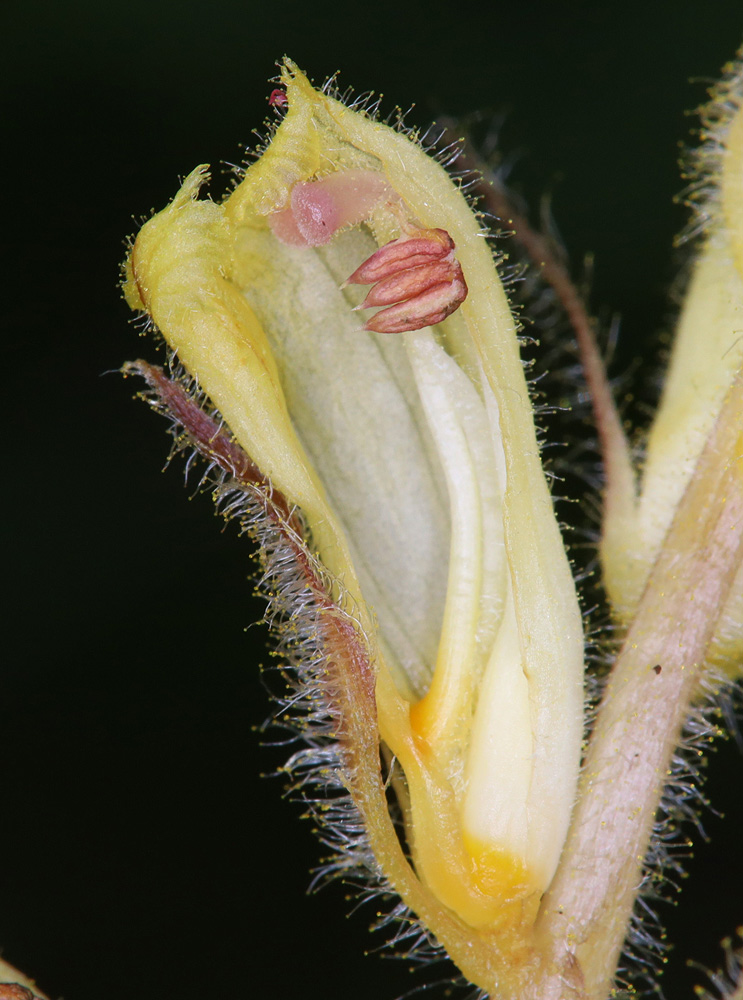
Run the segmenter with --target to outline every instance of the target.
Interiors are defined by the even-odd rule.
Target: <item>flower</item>
[[[573,807],[583,732],[583,635],[575,590],[541,463],[514,319],[479,222],[456,185],[415,140],[315,89],[288,60],[281,73],[286,100],[271,99],[284,117],[260,156],[221,205],[198,198],[208,170],[200,166],[188,177],[171,204],[142,227],[127,262],[125,293],[130,306],[147,314],[228,427],[230,438],[147,368],[151,386],[200,448],[257,490],[285,542],[282,559],[298,567],[313,594],[311,631],[322,649],[311,673],[340,747],[339,773],[361,816],[381,881],[393,887],[473,981],[491,990],[508,956],[527,948],[540,900],[555,872]],[[380,761],[380,743],[403,817],[407,857],[388,810]],[[284,595],[289,617],[301,620],[307,587]],[[295,511],[301,512],[306,537],[297,537]]]

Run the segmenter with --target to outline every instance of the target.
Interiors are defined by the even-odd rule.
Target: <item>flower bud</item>
[[[681,499],[695,473],[698,460],[720,416],[726,397],[743,366],[743,72],[736,62],[713,91],[711,104],[701,110],[703,145],[692,155],[692,184],[686,193],[702,240],[681,309],[660,405],[648,436],[639,495],[620,507],[621,513],[608,523],[602,546],[606,586],[614,608],[623,621],[631,620]],[[709,654],[710,664],[731,674],[739,673],[743,659],[743,574],[740,570],[719,620]],[[743,453],[720,455],[720,464],[737,463],[743,476]]]

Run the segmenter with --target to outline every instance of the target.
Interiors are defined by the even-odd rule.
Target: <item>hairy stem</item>
[[[739,376],[730,390],[670,528],[610,678],[598,716],[584,768],[579,796],[562,859],[541,913],[537,930],[549,958],[533,996],[545,1000],[564,996],[567,982],[571,996],[601,1000],[609,995],[634,903],[643,879],[643,865],[661,797],[684,722],[698,688],[711,638],[743,555],[743,379]]]

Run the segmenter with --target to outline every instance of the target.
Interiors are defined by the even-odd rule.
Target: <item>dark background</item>
[[[299,809],[282,798],[281,781],[260,778],[283,761],[253,729],[270,711],[257,666],[266,661],[264,628],[246,629],[262,612],[252,595],[249,544],[212,517],[210,499],[183,488],[179,463],[160,475],[168,447],[163,427],[114,371],[127,359],[156,352],[138,336],[116,287],[124,239],[152,209],[162,207],[196,163],[236,162],[265,116],[275,61],[287,52],[318,82],[339,69],[341,84],[384,93],[383,109],[415,104],[411,124],[480,108],[506,114],[501,144],[516,161],[513,179],[535,205],[546,191],[574,264],[595,253],[592,306],[624,316],[617,372],[640,356],[651,357],[666,315],[665,291],[674,273],[670,243],[685,217],[670,199],[680,188],[676,159],[692,123],[684,116],[741,41],[741,2],[607,2],[311,4],[239,2],[30,2],[6,7],[2,42],[5,165],[3,307],[6,599],[9,651],[0,684],[0,939],[6,958],[34,976],[51,996],[79,1000],[273,996],[391,1000],[423,980],[406,966],[363,955],[382,941],[367,936],[372,907],[350,917],[342,886],[310,898],[303,894],[319,852]],[[681,907],[664,911],[677,947],[664,983],[670,997],[691,996],[687,956],[716,965],[719,940],[743,920],[740,887],[741,755],[730,743],[713,759],[708,793],[738,831],[709,812]]]

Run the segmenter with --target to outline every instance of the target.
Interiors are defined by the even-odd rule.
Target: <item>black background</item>
[[[685,216],[670,198],[680,187],[676,159],[692,123],[684,116],[740,42],[743,18],[739,2],[552,2],[479,4],[238,2],[30,2],[3,13],[4,190],[3,371],[7,657],[0,684],[0,941],[6,958],[36,977],[50,996],[77,1000],[229,997],[393,998],[423,980],[401,964],[366,956],[370,907],[346,920],[342,887],[309,898],[303,894],[319,851],[297,808],[281,798],[281,781],[259,778],[283,760],[253,729],[269,711],[257,665],[267,660],[263,628],[244,629],[262,613],[251,592],[249,544],[212,517],[209,497],[188,497],[178,464],[160,475],[168,445],[160,422],[132,398],[133,387],[111,372],[140,353],[154,359],[153,345],[138,339],[116,289],[124,238],[152,208],[162,207],[196,163],[236,162],[265,116],[275,61],[287,52],[318,82],[339,69],[341,84],[384,93],[384,110],[415,103],[411,124],[479,108],[506,113],[502,146],[517,160],[513,179],[534,203],[546,192],[575,265],[594,252],[593,307],[623,313],[618,371],[652,350],[666,315],[665,291],[674,273],[670,243]],[[706,812],[710,844],[699,843],[680,907],[664,911],[677,947],[664,983],[670,997],[691,996],[687,956],[716,964],[719,940],[742,920],[739,835]],[[740,832],[741,757],[730,743],[712,761],[711,796]]]

